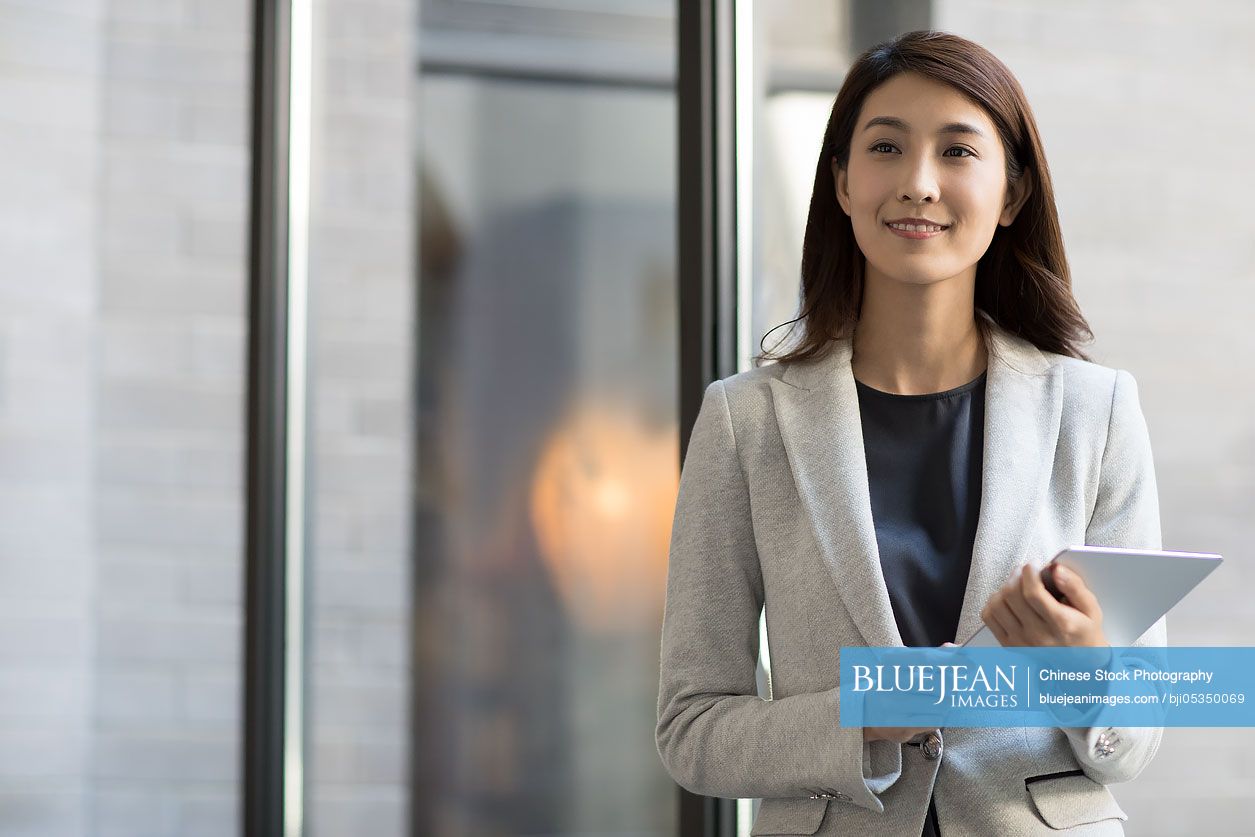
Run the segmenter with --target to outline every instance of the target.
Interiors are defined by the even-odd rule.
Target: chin
[[[923,286],[943,281],[953,274],[942,271],[931,271],[904,269],[906,270],[882,270],[881,273],[893,281],[901,284]]]

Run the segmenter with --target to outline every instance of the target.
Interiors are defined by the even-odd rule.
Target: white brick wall
[[[416,234],[412,116],[414,112],[416,5],[412,0],[316,0],[311,206],[311,397],[314,403],[312,449],[314,463],[312,600],[314,609],[310,705],[309,821],[320,837],[402,837],[407,831],[410,646],[410,526],[414,462],[412,381],[416,348],[416,272],[412,242]]]
[[[56,4],[0,3],[0,174],[0,354],[0,832],[10,836],[84,834],[90,787],[90,699],[93,692],[92,608],[96,585],[91,532],[93,413],[91,398],[98,235],[94,219],[92,177],[100,161],[97,64],[100,52],[101,2],[86,0]]]
[[[232,834],[238,832],[243,431],[245,379],[250,3],[246,0],[70,0],[58,3],[0,2],[0,258],[8,268],[0,277],[0,833],[44,837]],[[311,824],[321,835],[404,834],[407,753],[410,434],[414,304],[411,117],[415,4],[406,0],[317,2],[313,242],[313,503]]]
[[[100,836],[230,834],[238,831],[244,377],[248,168],[249,35],[246,0],[181,0],[177,2],[110,0],[101,66],[102,157],[98,180],[100,303],[94,398],[98,406],[94,456],[95,562],[100,581],[95,612],[95,667],[99,685],[93,708],[92,823]],[[231,8],[230,27],[214,21]]]
[[[1186,4],[1161,0],[1118,3],[937,0],[933,26],[968,37],[991,49],[1017,74],[1037,115],[1049,158],[1078,298],[1097,336],[1092,352],[1101,363],[1129,369],[1136,376],[1156,456],[1165,548],[1223,552],[1228,562],[1168,619],[1173,644],[1251,645],[1255,634],[1250,543],[1255,543],[1255,387],[1255,330],[1249,328],[1255,295],[1252,261],[1255,224],[1247,206],[1255,181],[1248,150],[1255,146],[1255,118],[1245,105],[1255,68],[1255,5],[1214,0]],[[1158,757],[1136,782],[1113,789],[1128,813],[1129,837],[1250,834],[1253,730],[1168,729]]]
[[[7,268],[0,280],[0,641],[0,829],[5,835],[229,834],[236,828],[239,673],[241,503],[248,69],[247,1],[99,2],[0,2],[0,256]]]

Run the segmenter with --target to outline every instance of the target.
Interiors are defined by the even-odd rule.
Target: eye
[[[953,155],[955,158],[962,159],[966,157],[976,157],[975,153],[963,146],[953,146],[948,149],[946,153],[953,151],[959,151],[964,153],[957,155]],[[881,142],[872,146],[869,150],[873,152],[882,153],[877,150],[883,148],[897,150],[893,145],[887,142]]]

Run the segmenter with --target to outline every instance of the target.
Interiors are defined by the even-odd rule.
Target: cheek
[[[885,183],[883,175],[874,167],[863,166],[859,161],[852,161],[847,176],[846,185],[849,207],[853,215],[865,214],[869,211],[874,215],[878,206],[892,196],[892,188]]]
[[[990,178],[958,178],[949,185],[948,198],[943,197],[943,201],[949,204],[960,217],[966,219],[968,227],[983,227],[996,223],[1000,215],[1003,192],[1003,185],[1001,181]]]
[[[891,185],[882,182],[876,177],[865,172],[858,176],[853,173],[849,184],[849,208],[853,227],[860,237],[867,238],[873,235],[878,231],[881,215],[893,201],[893,190]]]

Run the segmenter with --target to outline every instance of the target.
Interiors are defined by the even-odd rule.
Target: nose
[[[904,180],[900,189],[900,197],[903,201],[911,203],[936,203],[939,196],[939,187],[927,154],[912,160],[904,167]]]

